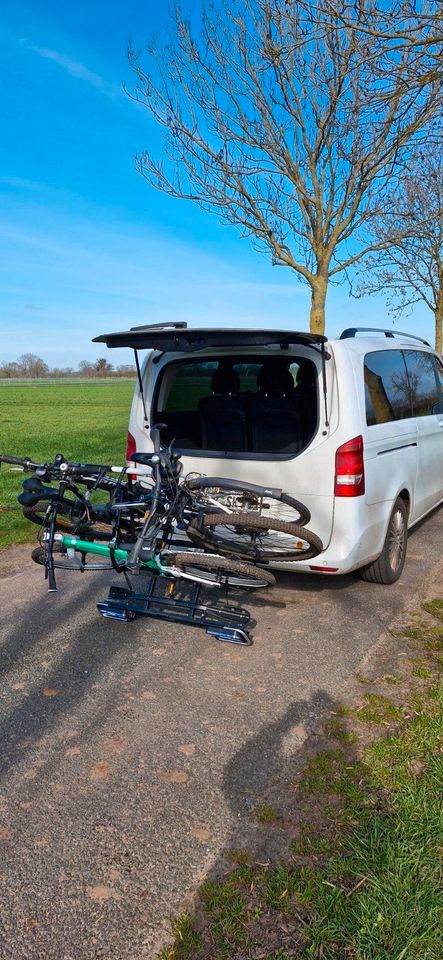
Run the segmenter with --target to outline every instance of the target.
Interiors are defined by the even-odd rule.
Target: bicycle
[[[165,577],[186,579],[209,586],[224,586],[251,588],[272,585],[276,580],[268,570],[258,574],[253,566],[196,550],[184,552],[165,548],[173,528],[173,521],[168,515],[172,513],[172,503],[166,508],[167,499],[170,495],[171,463],[179,459],[161,457],[162,467],[158,471],[152,491],[141,490],[139,485],[123,482],[121,477],[126,468],[122,468],[118,482],[105,476],[113,468],[108,465],[76,463],[68,462],[59,454],[52,463],[39,464],[29,459],[2,455],[0,462],[13,464],[35,472],[30,481],[23,481],[24,491],[18,498],[28,519],[42,524],[41,545],[33,550],[32,559],[45,567],[50,591],[56,590],[55,569],[86,570],[102,570],[114,568],[118,572],[144,572],[148,570]],[[107,490],[112,496],[108,504],[91,505],[88,496],[97,489]],[[154,496],[156,500],[149,512],[150,522],[144,524],[142,538],[135,536],[136,525],[141,523],[140,510],[145,514]],[[118,545],[123,534],[125,538],[140,544],[130,563],[130,552]],[[150,555],[140,559],[137,552],[146,547],[146,526],[151,528],[149,538]],[[58,488],[43,487],[42,478],[59,480]],[[153,526],[153,517],[161,499],[162,505],[161,515]],[[82,494],[78,487],[79,481],[87,487],[87,494]],[[154,545],[161,538],[162,549],[157,552]],[[74,499],[67,499],[66,492],[74,493]],[[103,559],[95,561],[89,558],[97,555]],[[180,471],[177,466],[173,472],[178,475]],[[95,541],[108,540],[106,545]]]
[[[135,501],[139,499],[138,487],[130,479],[125,484],[122,480],[126,468],[107,465],[71,462],[65,459],[62,454],[57,454],[52,462],[41,464],[29,459],[4,455],[0,456],[0,462],[16,465],[26,472],[32,472],[33,476],[22,482],[23,492],[17,498],[22,508],[24,517],[41,527],[45,524],[49,507],[57,506],[56,529],[90,538],[101,540],[108,540],[110,536],[110,529],[115,523],[115,517],[112,513],[112,505],[123,497]],[[96,491],[108,493],[109,498],[107,502],[92,502],[91,497]],[[55,481],[59,484],[57,488],[45,486],[43,482]],[[129,536],[134,533],[131,525],[126,525],[125,533]],[[108,476],[111,472],[119,474],[118,479]],[[85,492],[79,489],[80,484],[85,487]]]
[[[139,614],[202,626],[220,639],[245,644],[252,642],[248,633],[249,612],[226,604],[212,605],[200,600],[201,587],[217,587],[249,589],[275,584],[274,574],[256,564],[316,555],[322,548],[321,540],[304,527],[311,517],[306,507],[281,490],[220,478],[189,476],[181,480],[182,462],[171,446],[165,450],[160,443],[161,424],[150,429],[154,453],[135,453],[130,467],[118,468],[105,465],[67,462],[59,454],[51,464],[37,464],[26,458],[0,456],[0,461],[34,471],[34,476],[23,482],[24,492],[18,498],[28,519],[41,524],[40,546],[33,551],[33,559],[44,566],[50,592],[56,589],[55,569],[86,570],[113,569],[125,577],[127,588],[111,587],[108,599],[96,605],[105,617],[129,621]],[[142,593],[132,590],[130,576],[147,574]],[[125,475],[150,470],[150,487]],[[95,491],[107,492],[108,502],[95,505],[90,499]],[[58,482],[58,487],[45,487],[42,480]],[[167,584],[166,592],[156,589],[159,582]],[[108,475],[113,471],[119,474],[117,481]]]
[[[136,544],[124,564],[136,571],[141,553],[150,550],[156,539],[168,540],[175,528],[183,530],[193,545],[228,557],[260,563],[311,558],[322,550],[321,540],[304,526],[310,519],[309,511],[303,504],[276,488],[267,488],[234,480],[201,476],[188,477],[180,481],[182,465],[178,455],[160,445],[161,424],[151,429],[154,453],[135,453],[132,461],[152,471],[153,483],[150,491],[121,480],[126,468],[121,468],[119,480],[111,480],[105,476],[108,471],[120,469],[102,465],[70,464],[58,456],[52,464],[40,465],[18,458],[0,457],[5,462],[21,463],[25,469],[33,468],[47,476],[60,478],[59,489],[44,488],[38,479],[38,489],[31,488],[29,480],[24,482],[25,492],[19,499],[30,519],[45,523],[48,518],[47,510],[51,507],[54,514],[54,530],[78,534],[82,540],[86,529],[89,540],[112,540],[115,546],[122,535]],[[88,501],[91,490],[104,489],[113,494],[109,503],[91,507]],[[88,486],[88,494],[81,497],[72,482],[72,476]],[[74,490],[76,500],[66,500],[66,489]],[[142,523],[140,510],[145,515]]]

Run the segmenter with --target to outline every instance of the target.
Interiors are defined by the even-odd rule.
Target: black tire
[[[389,585],[397,581],[401,575],[405,563],[407,546],[407,531],[408,511],[405,502],[402,498],[398,498],[395,503],[389,521],[388,528],[382,552],[378,558],[358,571],[360,576],[364,581]]]
[[[57,515],[55,523],[55,530],[62,532],[77,535],[81,538],[105,541],[110,539],[111,525],[102,521],[85,521],[74,516],[74,501],[66,500],[54,505],[51,500],[40,500],[32,507],[23,507],[23,514],[25,518],[40,526],[45,525],[48,506],[57,505]]]
[[[54,544],[53,553],[53,564],[55,568],[74,570],[82,572],[88,571],[107,570],[112,569],[112,564],[108,561],[103,560],[99,561],[94,560],[83,562],[80,559],[81,554],[79,554],[79,560],[70,558],[66,553],[61,551],[59,544]],[[46,566],[46,550],[44,546],[38,546],[32,552],[31,556],[33,561],[42,566]]]
[[[282,491],[264,488],[251,484],[220,478],[199,477],[187,481],[186,485],[197,501],[197,506],[202,508],[211,514],[217,511],[217,500],[221,503],[220,513],[224,513],[223,506],[227,506],[232,513],[243,513],[249,512],[256,516],[263,516],[304,526],[311,518],[310,512],[304,504]]]
[[[195,573],[198,577],[208,574],[208,585],[226,585],[246,589],[270,586],[275,585],[275,578],[269,570],[263,570],[242,562],[214,555],[196,552],[179,552],[173,553],[168,551],[162,555],[162,566],[174,565],[188,574]]]
[[[256,562],[305,560],[316,556],[324,549],[320,538],[303,526],[249,513],[228,515],[216,513],[204,515],[201,519],[192,522],[187,531],[191,541],[229,555],[237,555]]]

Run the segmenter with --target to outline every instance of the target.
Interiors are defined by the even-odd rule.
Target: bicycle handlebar
[[[64,461],[60,466],[61,472],[76,474],[96,474],[100,472],[109,472],[113,469],[111,465],[98,464],[82,463]]]
[[[0,455],[0,463],[7,463],[24,467],[24,469],[36,469],[39,467],[44,466],[36,463],[28,458],[22,458],[6,455]]]
[[[68,461],[64,459],[63,455],[57,454],[52,463],[38,463],[28,458],[23,458],[7,455],[0,455],[0,463],[7,463],[23,467],[27,471],[41,470],[49,473],[54,472],[73,475],[83,475],[88,474],[95,475],[101,472],[111,472],[112,468],[110,465],[73,462]]]

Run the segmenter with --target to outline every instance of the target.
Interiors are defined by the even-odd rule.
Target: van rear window
[[[154,404],[154,417],[167,425],[165,436],[170,440],[174,439],[177,449],[207,452],[234,452],[241,455],[268,454],[294,456],[309,443],[316,431],[318,418],[317,371],[315,364],[305,357],[251,356],[237,357],[222,356],[209,359],[196,359],[171,362],[163,369]]]

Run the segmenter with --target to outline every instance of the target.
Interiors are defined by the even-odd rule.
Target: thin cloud
[[[34,304],[30,303],[26,303],[23,308],[24,310],[31,311],[41,311],[42,308]]]
[[[8,187],[22,189],[40,189],[43,185],[42,183],[26,178],[4,175],[0,176],[0,184]]]
[[[55,63],[68,74],[89,84],[107,96],[114,97],[119,93],[119,88],[111,84],[100,75],[92,71],[81,62],[58,51],[49,48],[39,47],[28,43],[25,39],[19,40],[27,49],[41,57]]]

